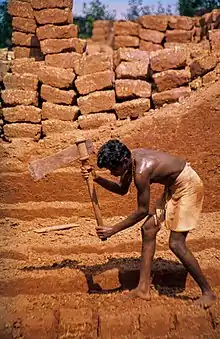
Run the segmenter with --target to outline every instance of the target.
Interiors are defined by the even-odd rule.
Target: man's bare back
[[[144,174],[145,172],[149,173],[150,168],[150,183],[158,183],[169,187],[173,184],[176,179],[183,169],[186,163],[183,159],[176,157],[164,152],[156,150],[140,148],[132,150],[132,155],[135,162],[135,172]]]

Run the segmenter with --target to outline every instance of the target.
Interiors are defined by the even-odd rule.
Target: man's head
[[[98,155],[97,164],[99,168],[105,168],[109,170],[110,170],[111,174],[115,176],[122,176],[124,173],[128,168],[131,163],[131,153],[129,149],[122,143],[120,141],[116,139],[112,139],[105,143],[100,149],[98,153]]]

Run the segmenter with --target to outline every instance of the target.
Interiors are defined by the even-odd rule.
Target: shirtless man
[[[166,225],[170,231],[169,246],[172,251],[179,259],[197,283],[202,291],[202,295],[195,303],[200,306],[208,307],[215,301],[216,297],[201,270],[197,261],[186,245],[186,238],[189,231],[195,228],[202,207],[203,199],[203,183],[195,171],[184,160],[160,151],[148,149],[135,149],[131,152],[126,146],[118,140],[110,140],[100,148],[98,153],[97,162],[98,167],[110,170],[112,176],[120,177],[119,183],[106,179],[96,174],[94,170],[90,169],[82,169],[82,173],[86,177],[89,171],[93,172],[94,181],[106,189],[117,194],[124,195],[128,192],[133,176],[137,192],[138,208],[124,220],[111,227],[101,227],[97,228],[97,234],[100,239],[105,239],[136,224],[146,218],[141,229],[142,235],[142,248],[140,270],[140,280],[137,288],[129,293],[134,297],[139,297],[146,300],[150,300],[150,281],[151,267],[156,245],[156,236],[162,224]],[[150,188],[151,183],[158,183],[164,185],[165,189],[160,201],[156,203],[155,214],[149,214]]]

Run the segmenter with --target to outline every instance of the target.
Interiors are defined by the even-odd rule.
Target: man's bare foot
[[[211,294],[204,294],[198,299],[194,302],[195,306],[197,306],[207,309],[205,308],[209,308],[216,300],[216,297],[214,293],[209,293]]]
[[[136,289],[129,291],[123,291],[123,295],[127,297],[132,299],[135,298],[140,298],[144,300],[149,301],[151,300],[151,297],[149,292],[145,293],[147,292],[142,292],[140,289],[136,288]]]

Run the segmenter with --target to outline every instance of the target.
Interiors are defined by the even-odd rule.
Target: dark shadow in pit
[[[88,284],[88,293],[106,294],[124,290],[131,290],[137,287],[139,279],[139,270],[140,260],[135,258],[119,258],[121,259],[112,258],[105,264],[87,266],[79,264],[78,261],[66,259],[59,263],[56,262],[51,265],[39,266],[31,266],[22,268],[22,270],[28,271],[43,270],[55,270],[67,267],[73,269],[79,269],[84,273]],[[177,262],[167,260],[160,258],[158,258],[153,261],[151,274],[152,278],[152,284],[160,295],[166,295],[172,297],[178,297],[177,294],[183,292],[185,288],[187,273],[182,264]],[[94,282],[94,277],[97,275],[112,269],[118,269],[119,271],[118,275],[119,287],[108,289],[104,289],[98,284]]]

